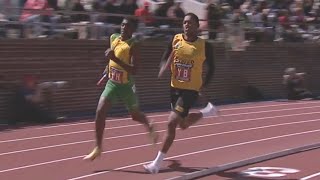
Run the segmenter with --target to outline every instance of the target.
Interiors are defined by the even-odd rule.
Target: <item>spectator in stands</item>
[[[72,22],[75,22],[88,21],[89,19],[88,15],[82,14],[75,14],[71,16]],[[76,1],[73,5],[71,10],[74,11],[82,12],[86,12],[86,11],[82,3],[81,4],[81,0],[76,0]]]
[[[175,4],[168,9],[167,13],[167,17],[174,19],[172,25],[171,23],[171,27],[181,27],[182,25],[182,19],[184,18],[185,14],[184,10],[181,7],[181,2],[176,2]]]
[[[297,73],[295,68],[288,68],[285,70],[285,74],[283,76],[283,84],[284,84],[286,88],[286,92],[288,100],[299,100],[307,98],[314,98],[313,94],[308,90],[307,89],[305,85],[305,79],[304,77],[306,73],[302,72],[301,73]]]
[[[291,28],[289,20],[289,14],[288,10],[282,9],[284,10],[280,10],[278,20],[279,23],[283,29],[283,30],[287,30],[291,29]]]
[[[48,3],[49,7],[50,7],[55,10],[58,10],[58,0],[48,0]]]
[[[135,11],[139,8],[138,7],[136,0],[123,0],[121,4],[120,3],[119,12],[121,14],[134,15]]]
[[[259,7],[255,6],[257,7],[254,7],[252,13],[247,14],[249,22],[256,28],[261,27],[263,26],[262,21],[262,13],[263,12],[259,11]]]
[[[222,27],[222,21],[221,21],[224,15],[224,10],[218,5],[214,3],[209,3],[207,7],[207,15],[208,27],[210,31],[209,32],[209,39],[216,39],[217,35],[218,29]]]
[[[119,12],[119,7],[116,6],[115,3],[117,1],[113,0],[106,0],[106,2],[104,6],[103,7],[103,12],[106,13],[118,14]],[[119,25],[121,23],[122,19],[121,17],[109,16],[107,16],[106,19],[106,23],[110,24],[114,24]]]
[[[12,119],[11,124],[15,124],[20,121],[33,122],[46,123],[53,122],[57,119],[53,114],[50,108],[50,103],[51,93],[54,88],[59,88],[63,86],[67,82],[52,82],[38,83],[37,78],[32,75],[26,75],[23,80],[22,86],[18,87],[15,93],[13,101],[13,105],[12,109],[14,117]]]
[[[156,9],[154,13],[156,15],[154,16],[161,17],[167,17],[167,13],[169,8],[174,5],[174,0],[166,0],[166,2],[162,4]],[[159,26],[164,25],[168,25],[171,23],[167,21],[169,20],[159,19],[157,21],[157,25]]]
[[[139,17],[140,21],[140,22],[144,23],[145,26],[153,26],[154,21],[152,13],[151,13],[149,8],[150,4],[146,1],[143,3],[143,7],[138,8],[135,12],[135,16]]]
[[[239,9],[241,5],[246,1],[244,0],[226,0],[227,3],[231,5],[232,9]]]
[[[304,0],[303,5],[303,10],[305,14],[305,15],[310,16],[311,16],[311,13],[313,5],[313,0]]]
[[[104,16],[100,14],[102,10],[102,8],[101,4],[98,0],[94,0],[92,3],[91,8],[92,6],[92,11],[90,14],[90,21],[92,24],[90,28],[90,35],[91,39],[99,39],[105,35],[106,35],[107,29],[106,31],[107,27],[105,25],[105,21]]]
[[[43,21],[43,17],[46,16],[51,16],[52,7],[51,9],[49,6],[47,0],[27,0],[24,6],[24,9],[20,17],[20,21],[26,23],[27,25],[25,33],[25,34],[28,38],[32,34],[30,31],[31,29],[29,28],[33,28],[34,34],[35,37],[39,36],[43,34],[43,28],[41,24],[38,23],[44,22]],[[33,10],[44,10],[47,12],[40,12],[32,11]],[[31,11],[27,9],[32,9]]]

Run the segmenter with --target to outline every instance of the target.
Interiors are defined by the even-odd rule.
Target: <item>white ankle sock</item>
[[[157,155],[157,156],[153,162],[154,165],[159,166],[160,166],[165,156],[165,154],[163,152],[159,151]]]

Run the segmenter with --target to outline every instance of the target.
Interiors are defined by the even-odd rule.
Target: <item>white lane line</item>
[[[299,180],[308,180],[318,176],[320,176],[320,172],[317,172],[317,173],[304,177]],[[320,177],[319,178],[320,180]]]
[[[202,153],[228,148],[245,145],[261,142],[266,141],[277,139],[294,136],[312,133],[316,132],[320,132],[320,130],[311,130],[313,131],[308,131],[297,133],[290,134],[278,136],[250,141],[248,141],[240,143],[232,144],[224,146],[207,149],[199,151],[196,151],[188,153],[178,155],[165,158],[165,160],[168,160],[186,156],[189,156]],[[104,174],[119,170],[125,169],[142,165],[148,163],[152,162],[150,161],[146,161],[144,162],[138,163],[125,166],[117,168],[111,171],[106,171],[90,174],[73,178],[67,179],[70,180],[76,180],[90,177]]]
[[[197,171],[180,175],[181,176],[172,177],[165,180],[189,180],[194,179],[200,177],[204,177],[218,172],[222,172],[228,170],[235,169],[246,166],[258,163],[264,162],[278,158],[281,158],[287,156],[305,152],[313,150],[318,149],[320,148],[320,144],[318,141],[317,143],[313,143],[296,147],[291,148],[278,151],[248,158],[230,162],[218,166],[214,165],[210,167]]]
[[[258,118],[248,119],[239,120],[224,122],[214,123],[210,123],[208,124],[191,126],[190,128],[194,128],[205,127],[209,126],[226,124],[233,123],[240,123],[245,122],[262,120],[278,118],[288,117],[304,115],[319,114],[320,114],[320,112],[312,112],[308,113],[302,113],[286,115],[278,116],[274,116]],[[46,149],[59,147],[72,145],[81,144],[85,143],[94,142],[94,140],[83,140],[85,141],[80,141],[69,143],[60,144],[47,146],[40,147],[27,149],[20,150],[8,152],[0,153],[0,156],[13,154],[27,152],[31,151],[40,150]],[[103,139],[106,140],[115,139],[120,138],[133,136],[144,135],[148,133],[144,132],[141,132],[143,133],[130,134],[128,135],[116,136],[105,138]],[[156,122],[159,123],[167,123],[167,121],[162,121],[160,122]],[[156,131],[158,132],[162,132],[166,131],[165,129],[163,130]]]
[[[264,108],[273,107],[284,106],[295,105],[316,104],[320,102],[318,101],[303,101],[301,102],[292,102],[275,104],[267,105],[263,105],[259,106],[257,105],[242,107],[226,108],[222,108],[219,110],[223,111],[240,110],[248,109],[261,108],[266,107]],[[75,126],[79,125],[92,124],[95,122],[91,121],[89,122],[80,122],[68,124],[57,125],[41,127],[33,128],[31,129],[38,130],[43,129],[47,129],[61,127]],[[116,119],[106,119],[107,122],[114,122],[126,120],[130,120],[132,118],[118,118]],[[148,118],[159,117],[161,117],[169,115],[169,113],[167,112],[161,112],[165,114],[148,115]],[[246,103],[241,103],[242,105],[246,105]],[[275,102],[273,101],[266,101],[269,102]],[[254,103],[249,103],[252,104],[256,104]],[[4,133],[6,133],[5,131]]]
[[[0,141],[0,144],[3,143],[15,142],[29,140],[46,138],[51,137],[63,136],[67,135],[85,133],[92,132],[95,130],[84,130],[82,131],[77,131],[65,133],[54,134],[48,135],[38,136],[23,138],[16,139],[4,140]],[[308,109],[319,108],[320,106],[314,106],[310,107],[305,107],[282,109],[266,111],[249,112],[243,113],[229,114],[225,115],[221,115],[218,117],[225,117],[236,116],[252,114],[256,114],[270,112],[268,113],[275,112],[279,112],[286,111]],[[134,125],[129,125],[130,127],[133,126],[141,126],[141,124],[138,124]],[[108,130],[118,128],[116,127],[112,127]],[[129,126],[127,126],[123,126],[120,128],[125,128]]]
[[[301,102],[291,102],[275,104],[261,105],[254,105],[254,104],[253,102],[253,106],[237,107],[224,108],[220,109],[223,111],[238,110],[250,109],[261,108],[263,108],[275,107],[282,106],[297,105],[312,104],[316,104],[320,103],[320,101],[312,101],[306,102],[308,101],[303,101]]]
[[[258,127],[242,129],[230,131],[223,132],[210,134],[185,138],[174,140],[176,142],[188,140],[197,139],[207,137],[222,135],[240,132],[249,131],[254,130],[267,128],[280,126],[296,124],[308,123],[313,122],[320,121],[320,119],[316,119],[314,120],[305,121],[301,122],[302,121],[297,122],[285,123],[271,125]],[[0,174],[1,173],[18,170],[33,167],[48,164],[64,161],[74,159],[80,158],[86,156],[84,155],[80,155],[82,156],[78,156],[61,159],[57,160],[40,163],[13,168],[2,170],[0,170]],[[134,149],[141,147],[152,146],[151,144],[143,144],[145,145],[134,146],[120,149],[116,149],[111,151],[107,151],[103,152],[103,154],[112,152],[116,152],[125,150]],[[162,142],[160,142],[156,144],[160,144]],[[125,136],[129,136],[131,135],[127,135]]]

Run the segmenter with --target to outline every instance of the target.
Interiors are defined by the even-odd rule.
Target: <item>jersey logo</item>
[[[182,43],[180,39],[175,39],[173,43],[173,49],[179,49],[182,45]]]

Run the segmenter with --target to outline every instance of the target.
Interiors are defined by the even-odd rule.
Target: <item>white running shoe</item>
[[[203,112],[202,113],[204,117],[217,116],[218,116],[218,110],[213,104],[209,102],[206,107],[199,111]]]
[[[148,173],[153,174],[157,174],[158,173],[160,168],[153,163],[151,163],[149,164],[143,165],[144,168]]]

